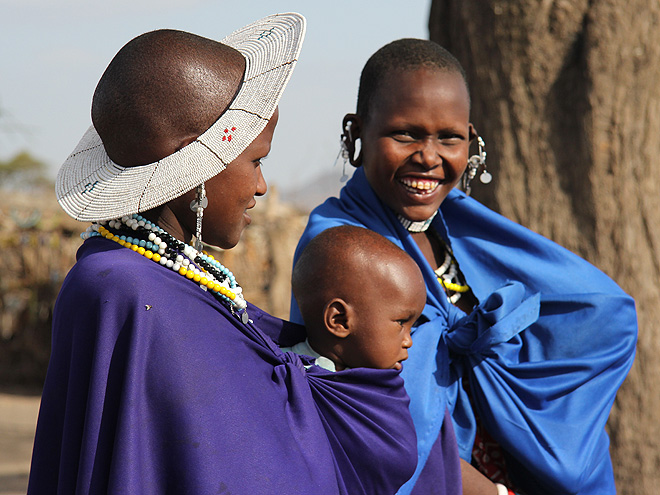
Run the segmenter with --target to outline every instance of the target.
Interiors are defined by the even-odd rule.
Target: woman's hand
[[[463,495],[498,495],[499,493],[497,486],[490,480],[469,463],[461,459],[461,470],[463,490]]]

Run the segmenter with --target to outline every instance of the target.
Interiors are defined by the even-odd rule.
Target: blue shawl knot
[[[413,344],[402,372],[417,436],[418,464],[414,476],[398,493],[411,494],[441,429],[446,408],[450,411],[461,457],[469,461],[475,436],[477,418],[504,450],[509,477],[520,490],[530,493],[599,495],[616,493],[605,425],[614,399],[633,362],[637,335],[637,323],[634,300],[622,291],[606,274],[566,249],[492,211],[457,190],[450,191],[431,225],[451,248],[475,296],[482,301],[469,316],[449,303],[434,273],[411,236],[371,189],[362,169],[358,169],[337,198],[330,198],[312,212],[299,244],[293,261],[312,238],[327,228],[347,224],[361,226],[379,233],[406,251],[420,266],[427,288],[427,303],[417,326],[412,329]],[[296,303],[292,299],[291,320],[302,321]],[[468,380],[469,397],[462,382]]]

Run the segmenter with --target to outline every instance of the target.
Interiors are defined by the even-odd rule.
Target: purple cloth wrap
[[[313,369],[306,373],[299,357],[281,352],[275,341],[287,346],[305,338],[303,327],[273,317],[251,305],[247,308],[252,322],[245,325],[222,304],[190,280],[106,239],[94,238],[84,243],[59,295],[54,314],[52,352],[39,415],[28,493],[104,493],[334,494],[393,493],[413,474],[416,463],[414,432],[401,376],[391,370],[356,370],[333,374]]]

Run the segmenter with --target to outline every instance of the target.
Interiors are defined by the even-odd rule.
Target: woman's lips
[[[251,223],[251,217],[248,210],[253,209],[256,205],[256,201],[253,197],[252,199],[246,208],[244,212],[244,216],[248,225]]]
[[[251,217],[249,213],[249,208],[246,208],[243,213],[244,220],[247,226],[248,225],[251,223]]]

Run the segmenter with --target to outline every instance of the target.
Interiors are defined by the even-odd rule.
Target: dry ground
[[[39,396],[0,392],[0,495],[17,495],[26,493],[33,439],[39,405]]]

